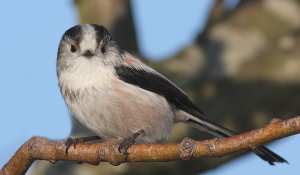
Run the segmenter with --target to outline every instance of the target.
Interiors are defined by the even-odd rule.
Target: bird
[[[72,116],[73,116],[86,127],[98,135],[95,138],[105,139],[118,137],[135,139],[129,142],[129,146],[136,141],[139,143],[154,143],[168,137],[173,125],[181,122],[186,123],[200,130],[218,137],[228,137],[236,135],[237,133],[218,124],[209,120],[199,108],[188,97],[185,92],[164,76],[144,63],[121,47],[112,37],[108,30],[103,25],[93,24],[78,24],[66,30],[61,39],[58,47],[56,68],[57,68],[58,85],[67,107]],[[259,146],[252,149],[253,152],[271,165],[278,163],[288,162],[286,160],[264,146]],[[93,138],[86,137],[82,140],[76,140],[68,139],[70,144],[92,140]]]

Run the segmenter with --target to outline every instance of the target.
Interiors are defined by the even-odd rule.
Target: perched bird
[[[59,45],[57,59],[57,73],[60,90],[70,112],[75,117],[84,125],[103,139],[115,137],[130,138],[134,135],[137,141],[141,143],[152,143],[168,136],[174,123],[181,122],[187,123],[201,130],[219,137],[230,137],[237,133],[210,121],[205,117],[203,113],[187,96],[181,89],[165,77],[120,47],[112,38],[110,34],[105,27],[93,24],[81,24],[68,29],[63,35]],[[262,145],[252,150],[257,155],[272,165],[276,162],[286,162],[286,160]],[[139,137],[136,136],[143,132]]]

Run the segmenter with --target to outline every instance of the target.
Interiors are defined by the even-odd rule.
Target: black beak
[[[86,58],[90,58],[94,56],[94,53],[89,50],[88,50],[84,52],[83,56],[88,57]]]

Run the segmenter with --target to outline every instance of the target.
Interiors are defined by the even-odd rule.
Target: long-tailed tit
[[[230,137],[237,133],[210,121],[206,118],[202,112],[187,96],[182,90],[164,76],[157,72],[129,53],[119,47],[117,43],[113,40],[109,32],[102,26],[91,24],[77,25],[67,30],[64,34],[59,45],[57,60],[57,73],[60,89],[66,103],[71,114],[75,117],[85,126],[102,138],[122,137],[126,138],[141,130],[145,133],[136,139],[139,142],[148,142],[152,143],[168,136],[173,124],[179,122],[185,122],[201,130],[219,137]],[[251,150],[264,160],[273,165],[276,162],[286,162],[286,160],[270,150],[263,146]]]

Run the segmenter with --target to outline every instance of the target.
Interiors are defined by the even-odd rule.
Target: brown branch
[[[69,160],[97,165],[102,161],[110,162],[113,165],[118,165],[124,162],[138,162],[161,161],[168,161],[201,157],[218,157],[243,150],[246,150],[280,138],[289,136],[300,132],[300,115],[294,118],[286,120],[281,120],[275,119],[269,124],[262,128],[241,134],[233,137],[221,139],[214,139],[202,141],[196,141],[186,138],[179,144],[138,144],[131,146],[128,150],[129,155],[127,160],[125,161],[123,154],[119,153],[117,149],[120,140],[112,139],[102,143],[90,144],[78,144],[75,149],[71,147],[67,156],[65,153],[66,146],[64,141],[54,141],[41,137],[33,137],[23,144],[7,164],[0,170],[0,175],[19,175],[24,174],[31,165],[34,160],[47,160],[53,163],[60,160]]]

